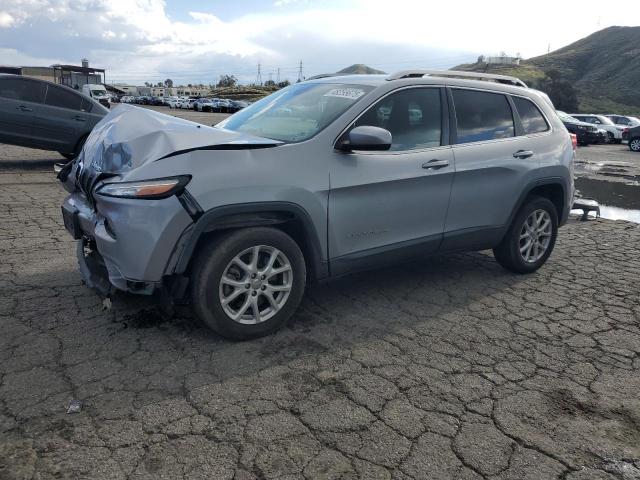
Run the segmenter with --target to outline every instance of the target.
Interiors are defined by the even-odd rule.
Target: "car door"
[[[503,93],[458,87],[449,89],[455,114],[454,144],[453,149],[456,166],[456,171],[451,194],[451,200],[444,233],[443,249],[466,249],[491,247],[500,236],[531,172],[539,165],[535,142],[524,136],[516,136],[516,124],[510,99]]]
[[[330,160],[329,229],[329,251],[332,273],[338,274],[389,261],[393,261],[436,250],[440,244],[446,215],[454,169],[453,156],[448,141],[448,110],[443,87],[411,87],[392,92],[378,101],[353,122],[345,133],[357,126],[374,126],[389,129],[393,143],[388,151],[357,151],[345,152],[334,150]]]
[[[87,129],[86,125],[89,120],[88,112],[82,110],[83,102],[85,97],[67,87],[50,84],[48,83],[44,101],[35,111],[34,136],[42,147],[64,152],[73,152],[81,134]]]
[[[32,138],[34,122],[34,111],[41,101],[43,83],[38,81],[18,76],[8,76],[0,76],[0,142],[29,146],[34,146]]]

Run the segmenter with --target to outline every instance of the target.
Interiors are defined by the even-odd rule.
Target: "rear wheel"
[[[207,246],[198,256],[192,278],[191,298],[194,311],[202,321],[219,334],[229,338],[241,340],[264,336],[280,328],[296,310],[302,298],[306,282],[306,271],[304,258],[297,244],[285,233],[277,229],[261,227],[232,231]]]
[[[607,132],[607,135],[605,139],[605,143],[611,144],[615,142],[615,140],[614,136],[612,132]]]
[[[530,273],[536,271],[546,262],[554,247],[558,229],[558,218],[554,204],[546,198],[534,196],[527,199],[515,217],[500,245],[493,250],[495,257],[499,264],[508,270],[518,273]]]
[[[640,138],[634,138],[629,141],[629,146],[630,150],[636,152],[640,152]]]

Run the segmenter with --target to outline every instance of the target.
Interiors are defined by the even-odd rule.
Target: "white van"
[[[100,84],[85,84],[82,88],[82,93],[92,98],[108,108],[110,108],[110,98],[104,85]]]

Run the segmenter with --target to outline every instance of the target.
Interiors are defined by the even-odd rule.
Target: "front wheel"
[[[267,335],[284,325],[298,307],[304,292],[306,281],[306,270],[304,258],[300,249],[293,239],[279,229],[259,227],[232,231],[208,245],[197,257],[192,279],[191,296],[194,311],[201,320],[217,333],[228,338],[243,340]]]
[[[508,270],[517,273],[531,273],[539,269],[549,257],[554,247],[558,229],[558,216],[554,205],[548,198],[533,196],[528,198],[516,215],[500,245],[493,249],[494,255],[499,264]]]
[[[629,141],[629,146],[630,150],[636,152],[640,152],[640,138],[635,138]]]

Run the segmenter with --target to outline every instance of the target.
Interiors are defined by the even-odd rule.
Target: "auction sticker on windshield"
[[[345,98],[349,99],[354,100],[358,99],[366,93],[364,90],[356,88],[337,88],[329,91],[322,96],[329,97],[334,97]]]

